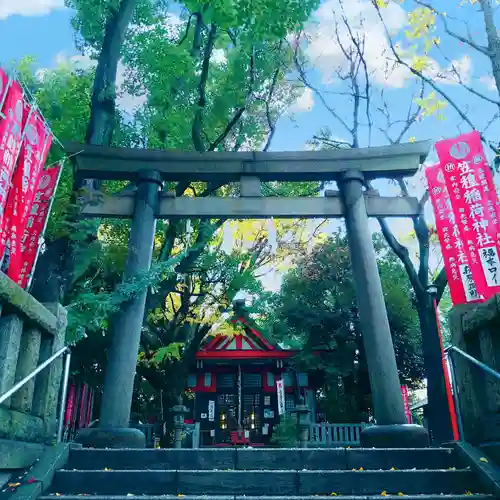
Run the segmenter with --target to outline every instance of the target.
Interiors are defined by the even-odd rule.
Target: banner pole
[[[12,79],[9,75],[6,87],[4,93],[0,98],[0,118],[5,118],[5,114],[2,111],[3,106],[7,98],[8,93],[10,88],[12,85]]]
[[[445,385],[448,403],[448,407],[451,423],[454,441],[459,441],[460,437],[457,420],[457,415],[450,380],[449,372],[443,345],[441,323],[439,317],[436,297],[433,297],[433,305],[436,317],[436,321],[438,329],[439,339],[441,351],[442,365],[444,376]]]

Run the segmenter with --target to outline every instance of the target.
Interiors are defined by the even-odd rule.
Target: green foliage
[[[295,359],[299,368],[311,371],[322,387],[322,404],[330,421],[353,422],[367,420],[371,410],[369,381],[359,321],[355,290],[346,238],[341,234],[336,234],[326,242],[315,247],[311,255],[305,255],[297,262],[297,266],[285,276],[280,292],[268,299],[263,307],[267,312],[262,322],[277,342],[281,342],[292,348],[299,348],[304,351]],[[416,385],[423,376],[423,369],[420,348],[419,322],[413,304],[414,297],[404,269],[394,255],[389,252],[380,238],[376,238],[377,257],[400,376],[401,384]]]
[[[271,440],[271,444],[276,445],[282,448],[292,448],[297,446],[298,440],[298,431],[297,420],[293,416],[288,415],[281,417],[280,423],[273,427],[273,432]]]

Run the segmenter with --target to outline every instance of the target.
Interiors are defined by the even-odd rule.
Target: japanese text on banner
[[[487,165],[479,134],[473,131],[469,134],[464,134],[454,139],[441,141],[436,144],[436,148],[441,164],[462,239],[470,253],[472,275],[479,293],[486,299],[496,293],[500,292],[500,266],[498,244],[499,233],[498,228],[497,205],[497,198],[491,174]],[[474,266],[475,261],[479,261],[481,267]]]
[[[38,112],[34,112],[29,117],[24,136],[18,165],[14,173],[12,189],[9,194],[6,218],[6,223],[10,222],[10,229],[6,229],[10,245],[10,260],[7,274],[13,281],[18,282],[20,278],[21,270],[23,266],[20,246],[24,233],[25,226],[30,223],[28,216],[35,194],[35,190],[51,144],[51,136],[42,118]]]
[[[440,244],[451,297],[453,305],[479,300],[480,298],[475,285],[467,256],[456,221],[443,173],[439,165],[435,165],[426,168],[425,173],[428,183],[429,193],[435,216],[436,228]]]
[[[25,119],[27,115],[23,100],[23,93],[21,88],[17,82],[13,82],[8,91],[2,110],[4,118],[0,118],[0,258],[3,254],[6,244],[4,221],[8,195],[10,186],[16,163],[21,148],[22,140],[22,135]]]
[[[38,250],[49,213],[51,204],[51,200],[55,190],[60,172],[61,166],[57,165],[42,172],[40,176],[37,188],[24,230],[21,240],[21,247],[22,265],[17,282],[23,289],[27,287],[30,275],[33,269],[38,252]]]

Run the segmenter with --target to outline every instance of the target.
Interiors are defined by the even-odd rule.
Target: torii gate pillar
[[[111,343],[108,353],[108,364],[106,369],[105,380],[98,427],[81,431],[75,440],[83,445],[98,448],[145,448],[145,436],[140,430],[129,427],[133,388],[147,293],[147,288],[132,299],[124,303],[111,322]],[[148,271],[151,264],[159,199],[159,192],[162,187],[161,175],[155,171],[143,171],[138,174],[135,205],[132,219],[127,258],[123,280],[129,279]]]
[[[394,350],[382,288],[367,214],[363,192],[364,178],[361,171],[345,171],[338,182],[344,204],[345,218],[352,268],[354,276],[363,338],[369,373],[374,412],[377,425],[366,428],[361,435],[361,446],[368,447],[408,448],[429,446],[428,432],[421,426],[406,424],[406,420]]]

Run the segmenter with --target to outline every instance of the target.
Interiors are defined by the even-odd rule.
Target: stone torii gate
[[[355,280],[361,325],[369,372],[376,425],[365,429],[362,434],[362,445],[366,447],[419,447],[429,445],[428,435],[423,427],[406,424],[406,420],[395,356],[371,234],[368,225],[368,217],[413,217],[419,214],[418,200],[410,197],[382,197],[363,190],[368,181],[380,178],[399,178],[414,175],[430,150],[430,142],[371,148],[331,151],[285,152],[211,152],[203,153],[121,148],[68,144],[65,149],[72,156],[76,179],[127,180],[137,183],[136,192],[109,196],[100,193],[87,202],[83,210],[83,217],[132,218],[125,278],[148,270],[151,264],[153,241],[157,219],[196,218],[221,218],[246,219],[278,217],[283,218],[345,218],[352,267]],[[85,430],[78,439],[82,444],[95,447],[144,447],[144,437],[140,431],[128,428],[133,388],[146,296],[146,291],[123,305],[121,312],[113,319],[111,329],[112,337],[98,428]],[[261,181],[337,181],[340,191],[327,191],[324,197],[262,197]],[[203,181],[219,183],[240,182],[240,197],[176,197],[174,193],[162,192],[164,181]]]

